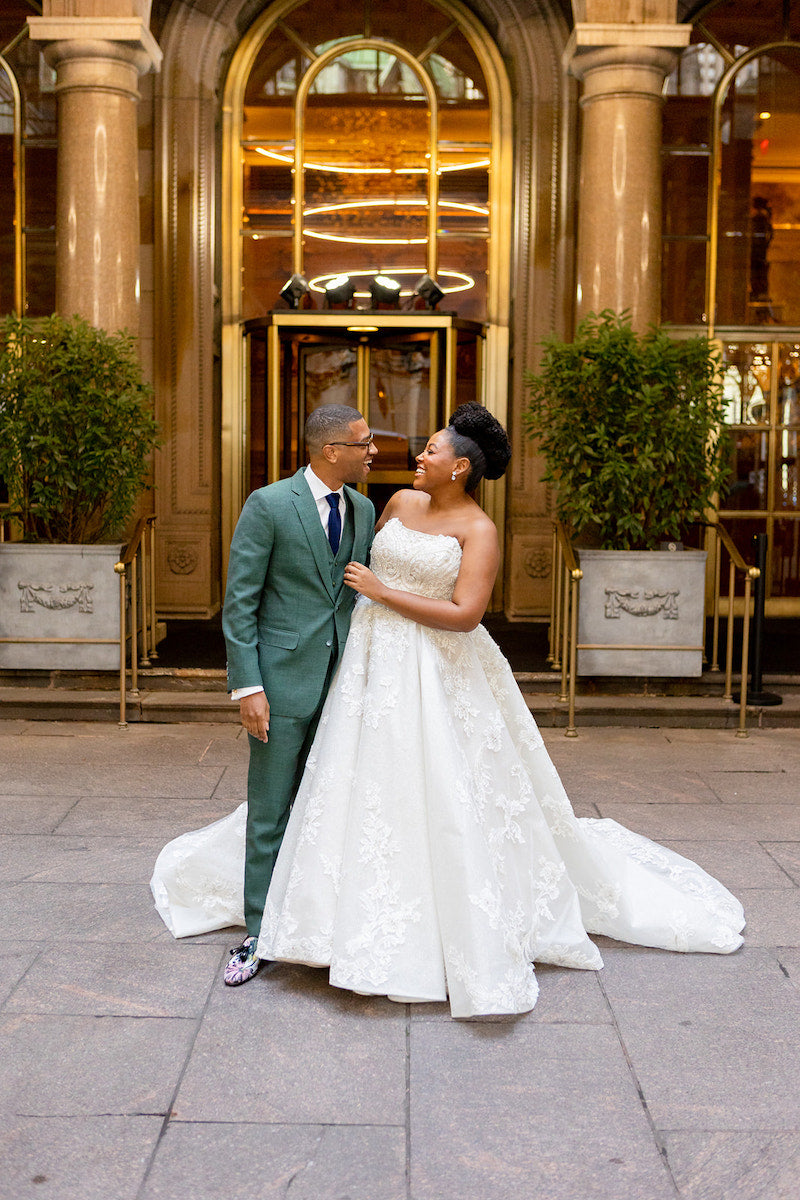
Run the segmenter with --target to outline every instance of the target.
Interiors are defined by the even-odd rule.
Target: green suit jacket
[[[335,645],[337,666],[344,648],[356,593],[342,582],[346,554],[334,560],[311,492],[301,469],[292,477],[253,491],[244,505],[232,540],[223,615],[223,631],[226,639],[229,689],[263,685],[273,714],[292,717],[309,717],[318,705]],[[353,488],[345,487],[349,519],[353,519],[352,559],[366,563],[373,536],[375,515],[372,503]]]

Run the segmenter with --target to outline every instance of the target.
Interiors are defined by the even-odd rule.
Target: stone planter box
[[[120,613],[119,608],[119,578],[113,569],[123,550],[123,545],[31,545],[23,543],[1,543],[0,548],[0,669],[43,669],[110,670],[119,668]],[[54,639],[50,641],[36,641],[31,639]]]
[[[701,676],[705,622],[705,551],[619,551],[579,550],[579,560],[583,576],[580,584],[578,645],[594,647],[578,650],[577,670],[579,675],[642,676]]]

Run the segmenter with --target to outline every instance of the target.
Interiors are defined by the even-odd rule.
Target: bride
[[[533,962],[596,970],[603,962],[588,933],[671,950],[729,953],[741,946],[744,917],[740,902],[697,865],[607,819],[577,819],[508,664],[481,624],[500,562],[496,528],[471,496],[481,478],[502,476],[511,453],[503,427],[481,406],[473,403],[458,408],[447,428],[433,435],[419,458],[413,488],[394,495],[378,524],[369,568],[350,562],[344,579],[359,593],[341,666],[331,688],[270,883],[257,950],[258,957],[328,967],[331,985],[404,1002],[449,1000],[453,1017],[523,1013],[538,999]],[[160,854],[151,884],[159,912],[176,938],[242,922],[245,805],[229,817],[172,841]]]

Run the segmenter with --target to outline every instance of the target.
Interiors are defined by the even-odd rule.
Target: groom
[[[309,465],[291,477],[253,492],[246,500],[232,539],[223,617],[228,663],[228,684],[233,699],[239,700],[242,723],[249,735],[250,751],[244,893],[244,912],[248,937],[231,954],[223,980],[229,987],[249,981],[262,965],[255,952],[268,887],[289,814],[332,677],[343,653],[356,593],[344,584],[344,568],[350,560],[366,562],[374,530],[374,505],[351,486],[365,482],[376,450],[368,424],[355,409],[341,405],[322,405],[309,416],[304,430]]]

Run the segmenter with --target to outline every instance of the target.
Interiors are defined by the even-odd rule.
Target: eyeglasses
[[[326,444],[339,446],[352,447],[367,450],[374,444],[374,440],[373,435],[371,435],[367,440],[359,441],[334,441]]]

